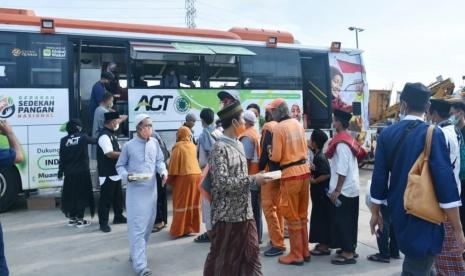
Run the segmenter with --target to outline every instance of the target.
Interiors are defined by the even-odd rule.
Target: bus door
[[[307,128],[331,128],[331,97],[330,80],[328,74],[329,70],[328,65],[328,58],[327,54],[311,52],[301,52],[300,55],[301,60],[302,76],[303,90],[304,112],[306,119],[305,124]]]
[[[112,83],[105,85],[105,92],[111,92],[114,96],[114,104],[113,109],[123,114],[127,114],[127,89],[128,61],[127,48],[124,42],[112,42],[95,40],[84,40],[80,39],[73,42],[74,56],[75,56],[74,65],[74,87],[75,91],[74,96],[75,101],[73,106],[74,112],[74,116],[80,118],[84,124],[87,131],[91,134],[93,120],[92,116],[95,106],[91,108],[91,94],[94,85],[100,81],[102,72],[109,70],[114,74],[115,79]],[[120,135],[127,136],[127,126],[121,125]]]

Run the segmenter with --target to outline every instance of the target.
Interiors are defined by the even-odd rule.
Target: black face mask
[[[66,125],[66,129],[68,133],[68,134],[72,135],[73,134],[77,134],[81,133],[83,129],[81,125],[74,122],[70,122],[72,123],[68,123],[67,127]]]

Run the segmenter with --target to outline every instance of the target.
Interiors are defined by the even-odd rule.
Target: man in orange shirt
[[[282,255],[286,249],[284,241],[284,219],[278,208],[280,197],[280,180],[276,180],[263,183],[261,186],[261,202],[268,229],[271,242],[271,247],[263,254],[268,257],[272,257]],[[273,128],[277,125],[277,122],[273,120],[271,112],[270,106],[266,106],[265,119],[266,122],[263,126],[260,144],[261,148],[261,152],[259,164],[259,170],[268,172],[280,170],[279,163],[270,161],[267,148],[272,145]]]
[[[279,263],[290,265],[303,265],[304,261],[310,261],[310,253],[308,247],[308,231],[307,227],[308,217],[309,191],[309,181],[310,173],[309,166],[307,162],[307,145],[305,131],[298,121],[290,117],[289,107],[284,100],[279,98],[270,103],[273,119],[278,122],[273,131],[272,148],[270,160],[279,163],[282,171],[281,186],[281,195],[280,210],[288,223],[290,244],[290,254],[279,258]]]

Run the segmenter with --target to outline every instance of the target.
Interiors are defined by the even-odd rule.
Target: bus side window
[[[30,70],[28,79],[26,80],[31,87],[45,87],[49,88],[68,87],[67,79],[68,75],[67,61],[69,53],[67,53],[66,40],[65,36],[50,36],[39,34],[28,34],[26,42],[26,50],[29,55],[28,61],[30,62]]]
[[[133,72],[131,82],[132,88],[147,88],[166,89],[189,88],[201,88],[201,75],[200,56],[196,55],[182,54],[157,53],[142,60],[134,60],[133,67]]]
[[[252,51],[258,55],[252,56],[245,56],[241,57],[242,86],[247,88],[258,89],[296,89],[301,90],[302,86],[301,71],[299,54],[298,50],[273,48],[247,47]]]
[[[20,35],[2,33],[2,39],[0,42],[0,87],[4,88],[7,87],[17,87],[17,58],[15,55],[19,54],[15,50],[18,46],[18,36]]]
[[[1,65],[2,64],[0,61],[0,87],[4,88],[9,87],[15,87],[16,83],[16,66],[14,65],[5,64]]]
[[[213,55],[209,56],[205,56],[206,70],[206,88],[237,88],[239,85],[240,74],[239,72],[238,57],[230,55]]]

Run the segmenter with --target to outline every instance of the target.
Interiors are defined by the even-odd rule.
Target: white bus
[[[274,98],[284,97],[292,109],[292,114],[308,129],[321,128],[330,129],[332,108],[340,108],[352,112],[355,118],[351,126],[354,130],[361,131],[368,129],[368,89],[361,51],[334,47],[313,47],[301,45],[287,32],[240,28],[223,31],[167,27],[40,17],[30,10],[0,9],[0,119],[6,120],[12,125],[22,145],[26,158],[25,162],[14,167],[0,169],[0,212],[8,209],[16,198],[18,193],[40,188],[60,187],[62,183],[57,178],[59,140],[66,135],[62,127],[71,118],[80,118],[90,131],[89,102],[92,86],[111,62],[116,64],[115,73],[119,85],[107,88],[117,96],[115,108],[122,113],[129,115],[128,123],[122,126],[120,135],[126,140],[134,130],[133,120],[138,113],[147,113],[155,120],[154,128],[169,138],[182,124],[188,112],[199,114],[202,108],[209,107],[219,111],[219,102],[216,96],[220,90],[232,90],[239,95],[245,108],[251,102],[263,107]],[[202,131],[199,122],[194,130],[197,135]],[[0,142],[4,147],[6,142],[3,137]],[[264,117],[264,107],[260,113]]]

